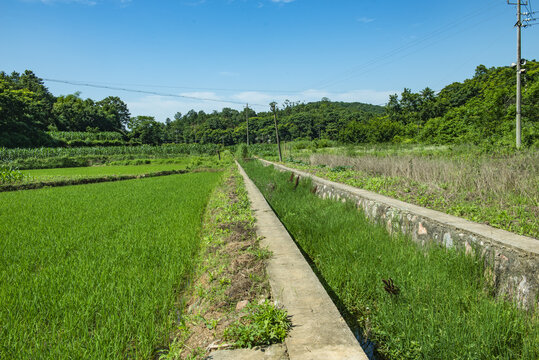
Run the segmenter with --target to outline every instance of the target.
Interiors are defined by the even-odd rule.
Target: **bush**
[[[236,157],[240,159],[245,159],[249,158],[249,149],[247,145],[242,143],[242,144],[239,145],[236,152]]]
[[[9,165],[10,166],[0,166],[0,184],[4,184],[16,182],[24,180],[27,176],[23,174],[20,170]]]

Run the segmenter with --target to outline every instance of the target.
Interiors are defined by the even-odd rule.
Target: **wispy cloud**
[[[225,107],[242,110],[246,103],[257,112],[268,111],[270,102],[275,101],[281,105],[286,99],[295,102],[307,102],[318,101],[325,97],[333,101],[354,102],[360,102],[380,105],[386,103],[390,95],[399,92],[394,90],[388,91],[381,91],[364,89],[344,92],[332,92],[310,89],[294,94],[276,94],[257,91],[247,91],[224,95],[213,92],[186,92],[179,94],[199,99],[184,99],[153,95],[145,96],[131,101],[125,100],[133,116],[142,115],[154,116],[159,121],[164,121],[167,117],[172,119],[176,112],[186,113],[192,109],[196,111],[202,110],[208,113],[221,110]],[[224,101],[238,102],[242,104],[228,103]],[[201,98],[210,100],[199,100]]]
[[[361,18],[357,18],[357,21],[361,23],[365,23],[365,24],[373,22],[376,19],[365,17],[359,17]]]
[[[271,0],[272,2],[277,3],[290,3],[296,0]]]

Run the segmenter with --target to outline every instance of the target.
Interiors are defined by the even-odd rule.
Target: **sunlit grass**
[[[6,193],[0,195],[0,358],[5,359],[101,359],[150,358],[157,348],[167,342],[174,321],[178,316],[175,303],[191,271],[200,240],[201,219],[209,194],[221,175],[217,173],[197,173],[147,179]]]
[[[246,171],[266,197],[296,241],[308,255],[345,310],[358,325],[362,327],[369,338],[377,343],[379,352],[389,359],[539,359],[539,324],[536,316],[518,309],[512,304],[491,297],[489,287],[484,276],[484,263],[482,259],[437,246],[421,248],[405,236],[389,236],[384,228],[369,223],[353,205],[319,198],[310,193],[312,185],[303,179],[294,191],[294,181],[289,182],[290,174],[277,172],[270,167],[265,168],[257,162],[252,161],[244,164]],[[400,292],[396,295],[385,291],[383,280],[392,279]]]

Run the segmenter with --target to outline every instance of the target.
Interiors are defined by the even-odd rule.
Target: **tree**
[[[99,127],[101,131],[115,131],[124,132],[130,119],[130,114],[127,106],[119,97],[109,96],[102,100],[97,102],[99,118]]]
[[[148,116],[138,116],[129,119],[128,125],[131,131],[129,136],[133,139],[136,139],[140,141],[144,144],[156,145],[160,145],[163,143],[165,136],[165,125],[156,121],[155,121],[154,117]]]

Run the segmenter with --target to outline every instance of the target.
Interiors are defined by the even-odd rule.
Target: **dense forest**
[[[304,103],[285,102],[278,106],[279,135],[284,141],[326,139],[349,143],[411,142],[444,144],[449,143],[493,144],[510,145],[514,143],[515,113],[515,70],[509,67],[487,68],[480,64],[471,79],[450,84],[437,93],[428,88],[416,93],[407,88],[400,94],[391,95],[385,107],[359,103],[333,102],[325,98],[318,102]],[[120,98],[111,96],[99,101],[81,98],[78,93],[56,97],[51,94],[40,78],[28,70],[21,74],[0,72],[0,147],[68,146],[181,143],[210,143],[232,145],[246,141],[246,118],[248,118],[250,143],[275,142],[273,114],[269,111],[256,113],[252,110],[239,111],[227,108],[209,113],[192,110],[184,114],[179,113],[162,123],[149,116],[131,117],[127,106]],[[523,79],[522,114],[523,142],[525,146],[539,146],[539,62],[528,61]],[[108,136],[98,136],[105,131]]]

